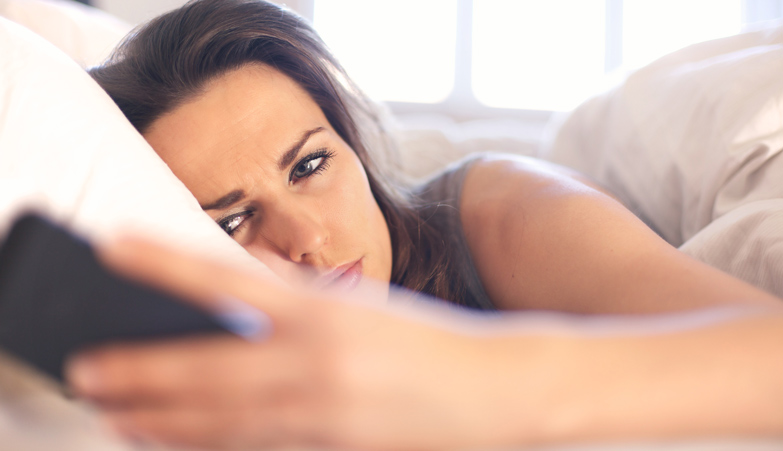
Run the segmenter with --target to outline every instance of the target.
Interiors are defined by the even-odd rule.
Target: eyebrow
[[[320,126],[304,132],[298,141],[284,153],[278,162],[278,167],[281,172],[286,169],[296,158],[303,147],[312,135],[325,130],[325,128]],[[234,190],[211,203],[201,206],[202,210],[206,211],[211,210],[222,210],[227,208],[240,201],[246,197],[246,193],[242,190]]]
[[[243,190],[234,190],[218,199],[216,201],[206,205],[201,205],[201,207],[204,211],[213,210],[222,210],[227,208],[243,199],[246,195]]]
[[[284,170],[294,161],[301,150],[308,140],[312,135],[325,130],[325,128],[320,126],[304,132],[299,140],[288,150],[283,154],[278,162],[278,167],[280,171]]]

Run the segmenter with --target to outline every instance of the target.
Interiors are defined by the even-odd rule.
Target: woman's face
[[[352,289],[367,278],[389,282],[392,262],[390,238],[386,222],[370,190],[365,171],[356,154],[335,132],[318,106],[299,85],[275,69],[261,65],[250,65],[226,74],[208,84],[203,95],[156,120],[144,136],[177,176],[195,196],[205,211],[242,246],[288,282]]]

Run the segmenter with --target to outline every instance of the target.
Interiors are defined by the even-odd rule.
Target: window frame
[[[473,3],[482,0],[457,0],[457,34],[453,89],[449,96],[440,103],[385,102],[393,112],[400,114],[445,114],[457,120],[500,118],[509,118],[545,124],[555,111],[492,107],[481,103],[474,95],[472,85],[472,37],[473,25],[472,21]],[[623,0],[605,0],[605,58],[604,65],[606,74],[622,66],[623,39]],[[783,18],[783,0],[743,0],[742,17],[743,28],[755,22]],[[290,0],[286,2],[311,22],[314,17],[314,8],[316,0]]]

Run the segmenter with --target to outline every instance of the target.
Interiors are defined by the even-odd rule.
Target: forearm
[[[783,313],[779,311],[722,322],[700,328],[662,334],[585,336],[581,333],[554,335],[547,340],[538,339],[544,350],[530,354],[533,344],[530,337],[501,337],[495,345],[502,348],[508,360],[497,364],[505,369],[497,379],[497,401],[504,402],[505,415],[503,436],[510,438],[516,432],[515,443],[539,443],[708,437],[783,436]]]
[[[204,447],[228,443],[250,447],[309,443],[355,449],[508,449],[530,444],[726,435],[783,435],[783,306],[719,322],[709,314],[696,325],[677,316],[674,322],[661,323],[654,317],[609,323],[599,317],[525,314],[479,317],[439,306],[345,302],[290,290],[251,274],[193,258],[140,241],[126,241],[104,251],[103,258],[121,272],[205,306],[230,296],[261,308],[274,324],[272,335],[263,341],[250,341],[229,337],[124,345],[92,350],[70,365],[69,378],[74,392],[99,404],[121,429],[169,442]]]

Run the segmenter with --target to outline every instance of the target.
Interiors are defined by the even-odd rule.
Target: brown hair
[[[103,65],[90,69],[90,74],[109,94],[137,130],[143,133],[161,116],[199,95],[209,81],[227,72],[251,63],[262,63],[275,68],[301,85],[319,106],[334,129],[355,152],[365,168],[371,190],[387,222],[392,241],[393,261],[391,283],[461,304],[470,304],[466,287],[455,268],[442,234],[420,218],[420,210],[407,187],[394,178],[389,163],[393,147],[376,107],[352,82],[311,26],[299,16],[284,8],[262,0],[194,0],[180,8],[158,17],[132,32]]]

